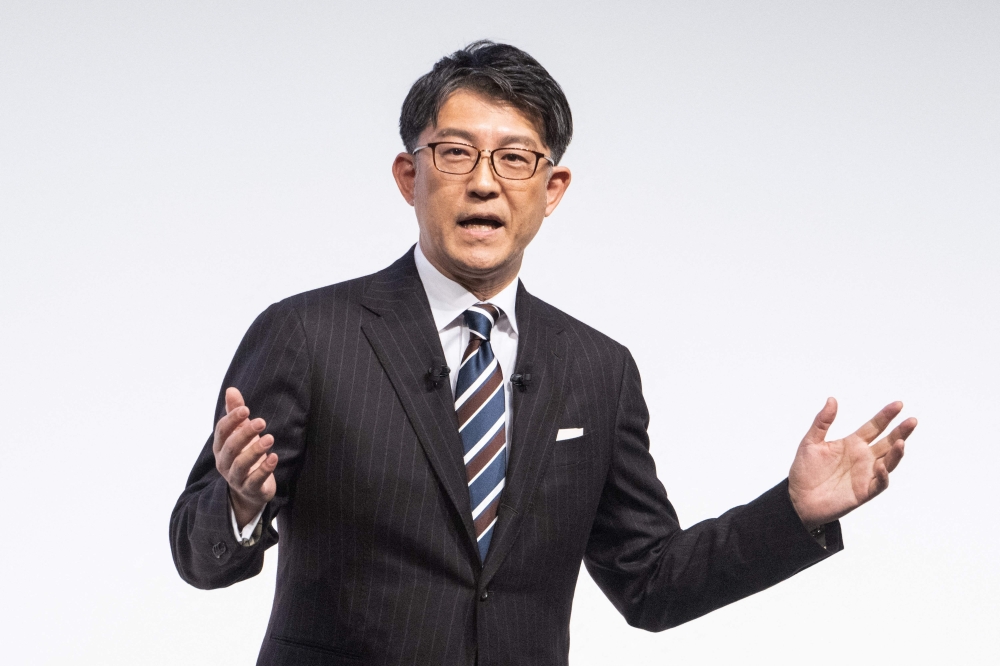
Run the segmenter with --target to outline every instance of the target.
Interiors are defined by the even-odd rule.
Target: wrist
[[[811,533],[823,527],[827,521],[819,520],[806,509],[790,483],[789,485],[789,498],[793,508],[806,530]]]
[[[241,530],[262,511],[266,503],[257,503],[249,501],[234,492],[230,486],[229,491],[229,500],[235,516],[238,528]]]

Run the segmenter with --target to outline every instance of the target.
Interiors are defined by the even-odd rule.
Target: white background
[[[185,586],[173,569],[166,535],[170,511],[211,425],[216,391],[240,337],[258,312],[285,295],[379,270],[416,240],[416,220],[391,181],[399,107],[411,83],[443,55],[481,36],[514,43],[535,55],[564,87],[573,109],[577,134],[563,162],[574,170],[573,186],[528,251],[522,276],[530,291],[631,347],[643,373],[658,471],[686,526],[749,500],[784,477],[798,441],[829,394],[842,403],[834,435],[845,435],[894,398],[921,420],[887,494],[843,520],[846,551],[790,581],[665,634],[629,628],[583,572],[572,619],[571,663],[770,663],[781,664],[988,663],[1000,653],[997,500],[1000,298],[1000,5],[994,2],[468,3],[175,2],[65,3],[4,0],[0,6],[0,381],[4,509],[0,545],[0,660],[8,664],[252,664],[270,611],[277,550],[269,552],[262,575],[229,589],[204,592]]]

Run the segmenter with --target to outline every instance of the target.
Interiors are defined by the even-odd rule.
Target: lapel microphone
[[[429,368],[425,376],[425,379],[428,385],[428,390],[438,389],[449,377],[451,370],[445,363],[437,363]]]
[[[516,386],[519,390],[523,392],[527,390],[531,383],[532,378],[530,373],[524,372],[526,373],[516,373],[512,375],[510,379],[513,386]]]

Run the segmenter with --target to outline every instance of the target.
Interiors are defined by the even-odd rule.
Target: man
[[[420,242],[392,266],[372,275],[292,297],[269,307],[251,326],[235,355],[218,402],[215,434],[208,440],[171,517],[171,545],[178,572],[191,584],[205,588],[225,586],[259,573],[266,548],[282,540],[273,610],[258,664],[566,664],[568,654],[570,609],[581,562],[629,624],[660,631],[759,591],[842,548],[838,518],[883,491],[917,422],[910,418],[872,445],[903,406],[894,402],[843,441],[823,441],[837,408],[829,399],[800,445],[787,479],[746,505],[682,531],[655,471],[646,434],[647,416],[637,369],[627,349],[529,294],[517,278],[525,248],[571,184],[570,170],[558,164],[572,134],[571,112],[559,86],[537,62],[517,48],[480,41],[442,60],[413,86],[403,105],[400,126],[405,149],[392,164],[399,190],[416,211]]]

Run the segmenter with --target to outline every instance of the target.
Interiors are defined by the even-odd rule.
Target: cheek
[[[440,220],[448,216],[446,207],[447,199],[440,190],[440,188],[431,183],[426,182],[419,182],[415,189],[414,206],[417,217],[421,227],[427,227],[427,231],[438,230],[442,225]]]
[[[523,197],[514,197],[512,203],[512,214],[518,221],[516,232],[519,237],[530,239],[536,234],[541,225],[545,215],[546,201],[543,190],[539,191],[525,192]]]
[[[448,183],[443,183],[435,179],[428,178],[418,183],[416,191],[416,198],[419,203],[419,208],[436,215],[447,217],[451,214],[456,202],[461,200],[461,191],[455,192],[455,185]]]

